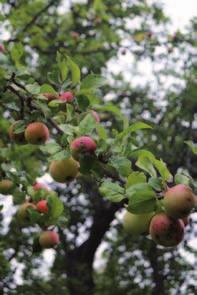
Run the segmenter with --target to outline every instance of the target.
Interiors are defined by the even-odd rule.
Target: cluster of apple
[[[145,214],[133,214],[129,212],[126,212],[123,219],[123,225],[126,231],[131,234],[135,235],[146,234],[150,234],[151,238],[158,244],[167,247],[172,247],[177,245],[183,240],[184,236],[185,228],[189,223],[189,216],[196,204],[196,197],[193,193],[191,189],[187,186],[183,184],[178,184],[166,190],[163,195],[163,199],[161,201],[161,208],[160,212],[153,212]]]
[[[85,156],[94,154],[97,147],[96,143],[90,136],[81,136],[74,139],[70,144],[70,149],[72,156],[64,159],[52,161],[49,166],[49,172],[51,176],[56,182],[63,183],[74,179],[80,174],[80,167],[79,158]],[[50,135],[48,127],[43,122],[32,122],[28,124],[24,130],[20,132],[20,127],[18,132],[15,131],[21,122],[15,121],[10,127],[8,131],[9,136],[12,141],[17,144],[23,144],[28,143],[36,145],[44,144],[48,140]],[[28,197],[19,208],[16,216],[19,224],[23,226],[31,224],[31,212],[35,211],[41,215],[39,216],[46,216],[50,214],[50,210],[46,193],[45,196],[37,201]],[[48,226],[45,223],[44,228],[45,230],[41,232],[37,240],[38,243],[41,248],[50,248],[56,246],[59,242],[59,236],[55,231],[47,230]],[[57,95],[46,93],[42,94],[50,101],[55,99],[59,99],[66,103],[71,103],[74,98],[73,92],[68,91]],[[0,193],[5,194],[9,194],[13,192],[14,183],[8,179],[3,179],[0,183]],[[33,184],[33,191],[37,192],[41,190],[46,192],[48,191],[48,187],[40,183]],[[92,115],[96,122],[100,122],[100,116],[93,110],[89,112]]]
[[[24,202],[19,208],[17,214],[17,219],[20,225],[24,225],[29,224],[30,220],[29,215],[29,210],[34,210],[38,212],[43,215],[48,214],[49,210],[47,199],[42,199],[37,202],[33,202],[33,201],[29,199]],[[60,241],[58,233],[52,230],[46,230],[41,232],[38,238],[38,242],[41,247],[45,249],[46,248],[51,248],[59,244]],[[33,189],[36,193],[37,192],[41,190],[45,191],[47,193],[49,190],[47,186],[41,183],[36,183],[33,185]]]

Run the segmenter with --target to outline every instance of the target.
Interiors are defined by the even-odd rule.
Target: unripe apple
[[[140,214],[133,214],[129,212],[126,212],[123,218],[123,226],[126,232],[133,235],[148,234],[149,226],[152,216],[153,218],[154,213]]]
[[[183,240],[184,234],[184,224],[182,220],[180,219],[174,219],[163,213],[161,213],[154,216],[151,221],[149,231],[152,238],[157,244],[168,247],[172,247],[177,245]]]
[[[42,189],[43,189],[48,191],[49,189],[47,185],[42,183],[35,183],[34,185],[33,183],[33,187],[34,191],[38,191]]]
[[[10,139],[14,142],[18,144],[22,144],[25,143],[25,137],[24,132],[19,133],[15,134],[17,133],[14,133],[14,129],[16,125],[19,122],[17,121],[15,122],[9,127],[8,132]]]
[[[91,137],[87,136],[82,136],[78,138],[77,138],[72,142],[70,146],[71,146],[71,150],[75,153],[92,153],[96,150],[96,146],[97,147],[95,142]]]
[[[195,198],[191,189],[185,185],[181,184],[180,184],[168,189],[164,195],[163,204],[165,208],[166,212],[166,214],[174,218],[183,218],[188,215],[189,215],[192,209],[194,208],[195,204]]]
[[[26,223],[24,222],[28,223],[29,222],[28,209],[31,208],[36,210],[36,205],[32,203],[28,202],[26,202],[22,204],[18,210],[17,215],[17,217],[20,223]]]
[[[36,206],[37,210],[41,213],[48,213],[49,209],[48,208],[47,200],[42,200],[40,201],[36,204]]]
[[[44,124],[40,122],[33,122],[35,123],[30,123],[27,127],[25,131],[25,137],[28,143],[33,144],[41,144],[46,142],[49,138],[49,132],[48,127]]]
[[[49,168],[49,172],[54,180],[57,182],[61,183],[65,183],[65,182],[73,179],[76,178],[79,172],[79,163],[71,157],[69,157],[69,158],[61,160],[55,160],[51,163]]]
[[[0,181],[0,194],[2,194],[6,195],[11,193],[14,187],[14,183],[10,180],[8,179],[4,179]]]
[[[58,233],[57,233],[53,231],[45,231],[41,233],[39,238],[39,242],[42,248],[51,248],[59,244],[60,242],[59,236]]]
[[[74,96],[72,92],[68,91],[66,92],[60,93],[59,99],[64,102],[72,102],[74,98]]]
[[[96,112],[92,110],[91,113],[94,118],[95,118],[96,122],[100,123],[98,122],[100,122],[100,118],[97,112]]]
[[[46,97],[48,100],[49,101],[56,100],[54,99],[59,99],[59,96],[57,94],[51,93],[42,93],[42,95]]]

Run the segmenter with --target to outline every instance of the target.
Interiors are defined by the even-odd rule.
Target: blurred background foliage
[[[150,5],[144,0],[107,0],[67,1],[53,0],[49,1],[39,0],[0,0],[1,34],[8,36],[4,44],[9,55],[16,61],[15,54],[20,55],[18,63],[28,70],[39,84],[45,83],[47,77],[53,86],[56,69],[56,52],[61,49],[79,65],[84,76],[89,73],[102,74],[108,81],[101,94],[104,100],[114,104],[133,122],[140,120],[153,124],[154,132],[136,136],[137,145],[148,147],[158,157],[167,162],[172,174],[181,171],[197,180],[197,159],[185,143],[186,139],[197,143],[197,110],[196,87],[197,72],[196,53],[196,18],[191,22],[187,32],[177,31],[174,35],[170,34],[168,17],[163,13],[162,5],[157,1]],[[72,183],[68,186],[51,185],[57,192],[69,213],[66,220],[62,220],[62,224],[67,224],[60,231],[62,243],[56,251],[48,250],[43,255],[33,254],[31,248],[33,228],[18,230],[14,217],[8,227],[9,214],[14,214],[14,207],[8,205],[1,215],[0,234],[0,294],[19,294],[23,295],[40,294],[65,294],[128,295],[153,294],[162,295],[195,294],[196,286],[197,266],[195,242],[196,229],[194,217],[190,222],[184,244],[175,250],[159,248],[147,238],[135,238],[127,235],[123,230],[121,224],[121,209],[116,205],[111,205],[102,199],[91,180],[87,179],[81,184]],[[29,180],[42,175],[46,169],[43,158],[32,150],[23,150],[22,156],[20,147],[10,154],[9,160],[17,163],[18,171],[25,183],[27,177],[24,173],[27,169]],[[3,109],[4,99],[0,106],[1,133],[0,143],[3,148],[9,140],[7,133],[10,115]],[[11,94],[6,99],[13,117],[17,118],[19,110],[13,103],[13,98]],[[118,117],[106,113],[106,126],[119,125]],[[7,55],[0,55],[0,64],[6,64],[10,70],[13,66],[8,63]],[[0,73],[2,91],[4,73],[1,68]],[[102,242],[102,247],[95,259],[95,252]],[[123,62],[125,69],[117,64]],[[85,194],[81,194],[82,187]],[[76,287],[72,290],[73,283]],[[0,153],[2,159],[4,154]]]

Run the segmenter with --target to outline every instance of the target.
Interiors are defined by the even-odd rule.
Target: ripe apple
[[[91,137],[87,136],[80,136],[82,137],[77,138],[72,142],[70,146],[71,146],[71,150],[72,150],[74,154],[83,153],[93,153],[96,149],[97,146],[95,142]]]
[[[47,200],[40,200],[36,205],[37,210],[41,213],[48,213],[49,210]]]
[[[158,244],[163,246],[170,247],[176,246],[183,240],[184,234],[184,224],[182,220],[180,219],[174,219],[163,213],[162,213],[155,215],[152,219],[150,223],[150,229],[149,227],[150,234],[153,240]]]
[[[123,219],[123,226],[126,232],[133,235],[148,234],[149,226],[152,216],[153,218],[154,213],[140,214],[133,214],[127,211],[124,216]]]
[[[17,133],[14,133],[14,129],[16,125],[19,122],[17,121],[15,122],[9,127],[8,132],[10,139],[14,142],[18,144],[24,144],[25,142],[25,137],[24,132],[19,133],[15,134]]]
[[[192,209],[194,208],[195,204],[195,198],[193,193],[191,189],[185,185],[181,184],[180,184],[168,189],[164,195],[163,204],[165,208],[166,212],[166,214],[174,218],[183,218],[189,215]]]
[[[59,236],[58,233],[57,233],[53,231],[43,231],[45,232],[41,232],[39,239],[39,242],[42,248],[51,248],[59,244],[60,242]]]
[[[14,187],[14,183],[10,180],[8,179],[4,179],[0,181],[0,194],[2,194],[7,195],[11,193]]]
[[[69,158],[61,160],[55,160],[51,163],[49,168],[49,172],[54,180],[57,182],[61,183],[65,183],[67,181],[72,180],[77,177],[77,176],[79,172],[79,168],[80,166],[78,162],[71,157],[69,157]]]
[[[35,123],[30,123],[27,127],[25,131],[25,137],[28,143],[33,144],[41,144],[46,142],[49,138],[49,132],[48,127],[44,124],[40,122],[33,122]]]
[[[72,102],[74,98],[74,96],[72,92],[71,91],[67,91],[67,92],[60,93],[59,99],[64,102]]]

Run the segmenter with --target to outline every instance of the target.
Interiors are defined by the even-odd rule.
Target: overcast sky
[[[164,3],[165,9],[167,15],[172,18],[173,24],[174,27],[178,28],[182,28],[186,25],[188,24],[189,19],[190,19],[195,16],[197,16],[197,0],[163,0],[162,2]]]

